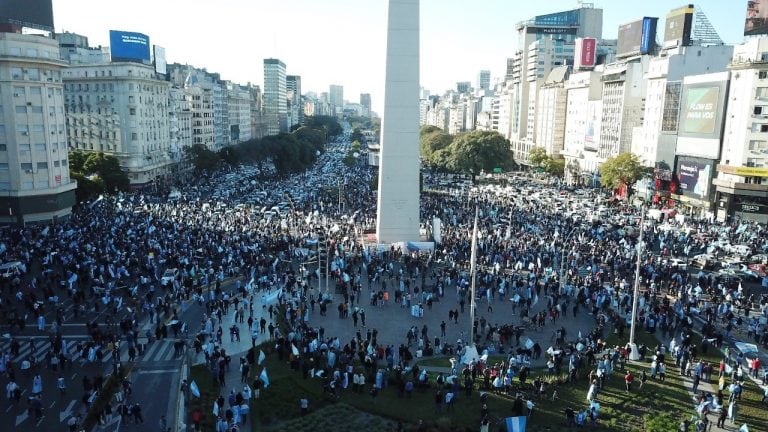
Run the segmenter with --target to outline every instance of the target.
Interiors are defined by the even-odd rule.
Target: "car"
[[[177,277],[180,271],[176,268],[172,268],[170,269],[166,269],[160,281],[161,285],[165,286],[173,282]]]
[[[669,266],[674,268],[675,267],[680,270],[683,271],[687,271],[688,266],[685,260],[677,258],[672,258],[668,260],[668,262]]]
[[[714,256],[707,254],[700,254],[695,256],[691,260],[690,265],[696,267],[703,269],[711,268],[714,264]]]

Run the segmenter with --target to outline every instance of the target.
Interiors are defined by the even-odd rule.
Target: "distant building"
[[[103,64],[109,62],[109,50],[105,47],[90,47],[88,41],[87,37],[73,33],[66,32],[55,34],[55,38],[59,43],[59,48],[61,59],[72,65],[87,64]]]
[[[456,91],[461,94],[462,93],[468,93],[471,89],[471,82],[467,81],[462,81],[464,82],[457,82],[456,85]]]
[[[343,86],[339,85],[330,85],[329,92],[329,102],[331,106],[333,115],[341,114],[344,108],[344,97]]]
[[[491,74],[490,70],[481,70],[478,74],[476,86],[477,89],[489,90],[491,85]]]
[[[264,85],[263,100],[264,112],[267,119],[267,135],[275,135],[288,130],[287,123],[287,117],[288,113],[287,100],[286,65],[279,59],[264,59]]]
[[[304,106],[302,97],[301,82],[301,77],[297,75],[288,75],[286,78],[286,82],[287,100],[289,117],[288,126],[290,128],[296,125],[304,124]]]
[[[360,98],[360,103],[364,108],[364,116],[367,117],[372,117],[372,110],[371,95],[368,93],[361,93]]]

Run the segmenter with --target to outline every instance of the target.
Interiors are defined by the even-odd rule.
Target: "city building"
[[[251,131],[252,124],[251,111],[251,96],[249,88],[230,81],[225,81],[228,116],[227,115],[228,123],[227,132],[230,145],[236,144],[250,140],[252,136]]]
[[[67,32],[55,34],[55,38],[59,44],[60,58],[70,64],[74,65],[85,64],[103,64],[109,62],[109,52],[107,47],[90,47],[87,37],[73,33]]]
[[[301,84],[301,77],[297,75],[288,75],[286,78],[286,86],[288,110],[289,116],[288,127],[290,128],[294,126],[303,124],[304,120],[304,105],[302,97]]]
[[[328,100],[331,106],[332,111],[333,115],[339,115],[343,112],[344,106],[344,97],[343,86],[339,85],[330,85],[329,92],[329,98]]]
[[[267,125],[266,118],[263,111],[263,97],[260,86],[256,85],[249,85],[251,117],[251,137],[254,139],[263,138],[266,134]]]
[[[269,58],[271,59],[264,59],[264,80],[263,103],[264,114],[267,118],[267,135],[275,135],[288,130],[287,123],[287,99],[286,76],[286,66],[281,60]]]
[[[76,202],[75,191],[77,185],[70,177],[65,126],[65,118],[62,73],[67,64],[60,59],[59,43],[53,39],[38,35],[24,35],[19,28],[17,32],[0,32],[0,39],[0,105],[0,184],[0,224],[20,224],[49,221],[68,217]]]
[[[545,149],[548,155],[560,156],[564,146],[566,120],[567,92],[565,88],[565,83],[569,75],[569,66],[558,66],[551,71],[539,90],[538,98],[538,107],[536,111],[536,145]]]
[[[172,64],[168,66],[170,82],[183,90],[184,96],[191,106],[192,122],[192,145],[205,145],[209,150],[214,150],[214,106],[213,85],[214,77],[204,70],[185,65]]]
[[[360,105],[362,105],[364,109],[364,116],[367,117],[372,117],[372,113],[373,113],[372,109],[371,96],[369,93],[361,93],[360,96]]]
[[[456,92],[460,94],[465,93],[467,93],[472,89],[471,82],[467,81],[463,81],[461,82],[457,82],[456,85]]]
[[[230,144],[230,124],[229,117],[230,111],[228,106],[228,102],[226,83],[221,81],[219,74],[211,74],[212,82],[212,93],[213,121],[214,141],[213,150],[218,151]]]
[[[491,74],[490,70],[481,70],[478,74],[476,86],[476,89],[483,90],[490,90],[491,86]]]
[[[602,84],[601,79],[603,66],[601,65],[593,70],[576,72],[571,74],[565,84],[567,95],[564,142],[562,154],[565,159],[565,180],[570,184],[590,184],[596,176],[601,161],[597,154],[601,131],[602,113]]]
[[[734,217],[768,223],[768,61],[768,36],[753,36],[743,44],[735,47],[732,61],[729,67],[731,74],[727,97],[728,102],[722,139],[722,149],[718,163],[715,168],[718,176],[713,180],[716,190],[716,219],[723,221]],[[706,105],[701,107],[701,117],[709,122],[701,121],[701,132],[717,131],[719,112]],[[724,92],[720,84],[710,84],[700,88],[699,92],[707,92],[710,99],[715,101],[715,92]],[[699,171],[704,171],[707,166],[702,166]]]
[[[133,187],[141,187],[168,173],[171,158],[169,113],[170,83],[157,77],[153,66],[134,62],[114,62],[101,65],[72,65],[64,70],[63,75],[67,130],[67,136],[70,150],[89,152],[101,152],[115,156],[128,175]]]

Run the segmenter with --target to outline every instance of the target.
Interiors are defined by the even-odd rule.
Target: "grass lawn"
[[[220,391],[210,371],[207,366],[203,364],[194,366],[190,368],[189,383],[194,382],[197,384],[201,394],[200,398],[191,397],[186,406],[186,415],[185,424],[192,424],[190,414],[198,407],[202,413],[201,427],[203,431],[216,431],[215,419],[212,412],[213,405],[220,394]]]

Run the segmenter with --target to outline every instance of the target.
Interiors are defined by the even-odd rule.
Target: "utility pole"
[[[631,349],[630,356],[630,360],[639,360],[640,358],[639,351],[635,342],[635,338],[639,292],[640,280],[640,271],[644,246],[643,236],[644,230],[645,208],[644,204],[641,208],[641,214],[639,236],[637,247],[637,258],[635,276],[634,282],[633,301],[631,321],[629,345]]]

